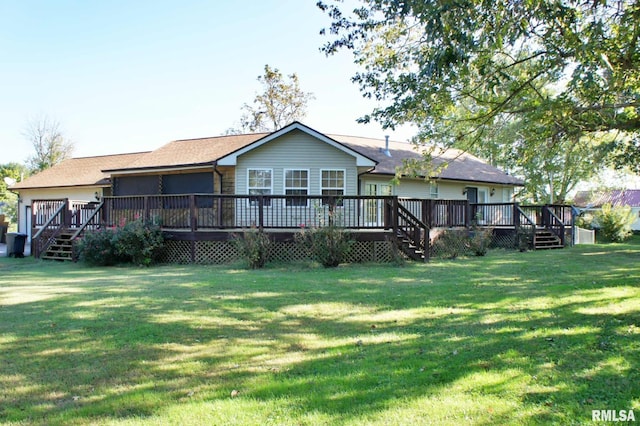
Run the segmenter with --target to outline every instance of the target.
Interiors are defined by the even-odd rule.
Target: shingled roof
[[[277,132],[234,135],[172,141],[151,152],[71,159],[31,177],[11,188],[14,189],[79,186],[84,185],[109,185],[109,176],[113,173],[138,173],[152,170],[173,169],[181,168],[186,169],[201,166],[213,165],[219,160],[247,149],[251,149],[251,145],[257,146],[290,129],[302,130],[361,158],[365,158],[373,167],[370,173],[384,175],[394,175],[397,168],[403,166],[403,160],[413,158],[418,159],[422,156],[414,150],[413,144],[393,141],[389,142],[389,155],[384,151],[386,141],[379,139],[322,134],[300,123],[295,122]],[[437,172],[434,177],[441,179],[512,185],[523,185],[523,181],[484,162],[475,156],[456,149],[448,149],[433,155],[433,165]]]
[[[523,186],[523,181],[495,167],[468,153],[457,149],[450,148],[432,153],[432,165],[435,172],[434,178],[447,180],[455,180]],[[329,136],[366,156],[377,161],[378,165],[370,173],[375,174],[392,175],[396,174],[396,169],[402,167],[404,159],[420,159],[422,156],[412,143],[389,141],[389,157],[385,152],[386,144],[384,140],[368,138],[334,135]]]
[[[140,171],[150,169],[185,167],[193,167],[203,165],[211,165],[218,159],[250,144],[268,135],[268,133],[257,133],[253,134],[232,135],[204,138],[178,140],[170,142],[128,164],[124,164],[120,167],[103,167],[103,171],[109,172],[122,171]]]
[[[608,191],[578,191],[574,199],[574,206],[590,208],[593,207],[600,207],[605,204],[610,204],[614,206],[622,206],[627,205],[633,207],[640,207],[640,190],[612,190]]]
[[[135,153],[73,158],[65,160],[54,166],[29,177],[23,181],[11,186],[10,190],[17,190],[39,188],[64,187],[91,186],[110,186],[110,175],[101,171],[104,167],[115,168],[120,168],[125,167],[148,154],[148,152]]]

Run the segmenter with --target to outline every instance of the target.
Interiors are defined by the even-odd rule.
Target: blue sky
[[[347,51],[328,58],[318,50],[326,39],[318,33],[330,20],[315,6],[316,0],[176,1],[66,1],[0,0],[0,164],[12,161],[23,162],[34,150],[22,133],[30,117],[44,114],[59,121],[65,133],[76,145],[74,157],[151,150],[173,139],[214,136],[237,124],[243,103],[250,103],[260,88],[256,79],[266,64],[279,69],[285,74],[298,73],[302,90],[313,92],[316,99],[310,103],[305,123],[322,132],[377,137],[389,134],[396,140],[405,140],[412,136],[412,129],[406,128],[394,132],[384,131],[377,124],[359,125],[355,120],[375,108],[373,101],[363,99],[350,78],[357,70]]]

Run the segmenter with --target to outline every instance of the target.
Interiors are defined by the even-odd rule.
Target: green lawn
[[[273,267],[254,271],[226,267],[166,266],[151,268],[88,268],[79,264],[46,263],[27,259],[0,259],[0,424],[305,424],[590,424],[592,409],[632,410],[640,422],[640,240],[627,244],[586,246],[554,251],[525,252],[491,252],[485,257],[395,266],[353,265],[334,269]]]

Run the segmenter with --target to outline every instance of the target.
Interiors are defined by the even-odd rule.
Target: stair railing
[[[396,203],[397,207],[397,232],[400,237],[409,241],[411,245],[424,254],[423,258],[426,263],[429,258],[429,227],[425,224],[400,203]]]
[[[48,248],[51,244],[55,242],[57,237],[65,226],[65,214],[67,214],[68,208],[68,201],[66,198],[63,204],[54,212],[32,238],[32,250],[34,258],[39,258]]]
[[[536,224],[516,202],[514,206],[515,213],[514,218],[514,222],[516,233],[516,239],[515,243],[517,248],[522,249],[526,249],[533,245],[536,228]]]
[[[554,234],[559,237],[562,245],[565,246],[565,225],[563,222],[554,212],[549,206],[543,206],[543,223],[546,229],[547,229]]]
[[[102,212],[104,205],[104,201],[101,201],[95,208],[87,217],[72,236],[71,236],[70,240],[73,242],[83,234],[87,228],[96,229],[100,227],[101,218],[100,213]]]

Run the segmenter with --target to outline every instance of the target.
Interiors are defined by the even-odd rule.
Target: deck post
[[[421,214],[422,212],[421,217],[422,222],[430,227],[431,226],[430,221],[430,210],[431,200],[429,199],[424,199],[423,201],[422,199]]]
[[[466,201],[465,199],[464,212],[464,227],[469,228],[474,219],[470,219],[472,218],[472,211],[471,204],[468,199]]]
[[[393,234],[397,241],[398,231],[398,226],[399,224],[398,219],[399,203],[398,198],[397,196],[393,196],[392,201],[392,224]]]
[[[71,226],[72,215],[71,204],[68,198],[64,198],[65,207],[62,213],[63,217],[62,218],[62,223],[65,228],[70,228]]]
[[[513,204],[513,222],[515,233],[514,244],[514,248],[517,249],[520,245],[520,240],[519,242],[520,236],[519,234],[520,224],[519,203],[515,202]]]
[[[189,198],[190,210],[190,224],[191,232],[195,232],[197,229],[197,216],[196,207],[195,196],[194,194],[190,194]]]
[[[143,218],[146,224],[149,222],[150,213],[149,204],[149,197],[150,196],[146,195],[143,198],[143,213],[144,211]],[[164,204],[163,207],[164,209]]]
[[[216,211],[217,219],[217,223],[219,228],[223,228],[224,224],[223,223],[223,203],[222,196],[221,198],[220,196],[216,198],[217,208],[217,213]]]
[[[263,230],[264,220],[264,196],[262,195],[258,195],[258,228],[261,232]]]

